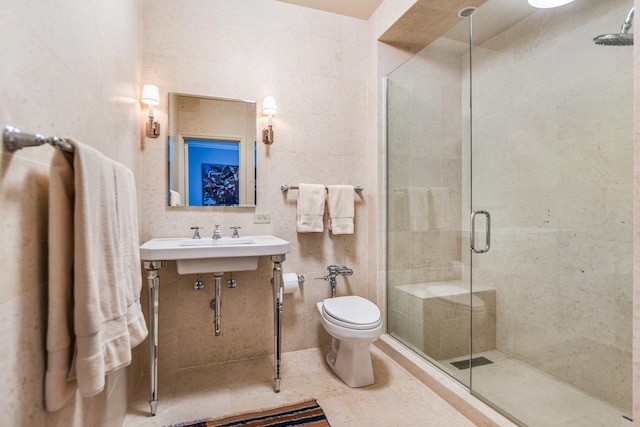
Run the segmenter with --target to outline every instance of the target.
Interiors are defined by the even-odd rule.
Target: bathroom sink
[[[173,238],[154,238],[140,246],[140,256],[143,261],[176,260],[178,274],[216,273],[253,270],[257,268],[259,256],[264,256],[284,254],[289,252],[289,242],[274,236],[251,236],[234,239],[230,238],[214,239],[209,238],[197,239]]]
[[[200,246],[217,245],[215,246],[224,245],[253,244],[251,243],[255,243],[251,239],[246,237],[240,238],[234,238],[224,237],[219,239],[208,238],[194,239],[189,239],[183,240],[178,244],[181,246]]]

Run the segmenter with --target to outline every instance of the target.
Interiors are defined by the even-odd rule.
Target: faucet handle
[[[192,230],[194,230],[194,233],[192,239],[201,239],[200,232],[199,233],[200,226],[194,226],[189,228]]]
[[[231,226],[230,229],[234,229],[234,230],[232,238],[238,238],[240,237],[238,231],[238,229],[240,229],[243,227],[235,225],[237,226]]]

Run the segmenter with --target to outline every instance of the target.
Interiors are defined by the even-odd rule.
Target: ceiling
[[[457,12],[463,7],[476,6],[482,5],[482,17],[483,25],[474,26],[474,39],[477,44],[485,41],[508,28],[536,11],[523,0],[516,1],[512,0],[416,0],[412,7],[381,36],[379,40],[394,45],[400,45],[418,50],[425,46],[436,38],[447,33],[446,37],[464,43],[468,41],[468,26],[465,20],[457,16]],[[383,0],[276,0],[282,2],[362,19],[367,21]],[[446,31],[459,23],[453,31]]]
[[[368,20],[372,14],[382,2],[384,0],[278,0],[283,2],[316,9],[348,16],[365,20]]]

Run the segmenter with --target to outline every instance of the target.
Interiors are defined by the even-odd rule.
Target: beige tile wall
[[[82,1],[48,2],[26,0],[1,0],[0,41],[3,63],[0,75],[0,123],[18,125],[24,132],[74,137],[128,166],[139,179],[140,123],[139,93],[141,4],[122,0],[115,2]],[[57,242],[47,242],[48,173],[52,147],[26,149],[14,154],[2,151],[0,165],[0,228],[2,235],[0,246],[0,338],[3,344],[0,353],[0,415],[3,425],[24,426],[121,426],[129,396],[142,371],[136,365],[108,376],[105,391],[91,398],[74,397],[59,413],[44,412],[43,394],[47,267],[47,247]]]
[[[189,226],[199,225],[203,235],[211,235],[214,224],[220,224],[224,235],[231,235],[230,225],[242,225],[241,235],[272,234],[291,241],[291,249],[284,264],[285,272],[303,273],[307,279],[299,293],[284,296],[284,350],[288,351],[328,344],[329,337],[320,326],[315,303],[331,295],[328,283],[314,279],[325,275],[329,264],[344,264],[354,269],[354,276],[338,279],[338,295],[357,294],[368,297],[370,279],[369,234],[375,232],[369,218],[377,188],[370,165],[376,153],[370,129],[368,71],[370,56],[367,50],[368,24],[364,21],[279,2],[262,0],[201,2],[165,1],[144,1],[144,80],[159,85],[164,101],[157,109],[162,121],[166,123],[166,93],[171,92],[256,100],[260,111],[263,96],[273,94],[278,102],[278,113],[274,118],[275,143],[269,147],[259,142],[257,166],[258,191],[256,208],[190,208],[172,209],[165,207],[166,125],[159,139],[145,144],[143,152],[143,237],[190,236]],[[171,262],[161,272],[160,321],[160,370],[260,356],[272,352],[271,264],[268,258],[262,258],[257,271],[234,273],[238,288],[222,290],[222,335],[214,338],[210,302],[213,297],[213,278],[204,276],[205,290],[193,291],[194,275],[178,276]],[[327,231],[315,234],[298,234],[295,229],[297,190],[281,193],[280,185],[285,182],[293,186],[301,182],[362,185],[366,190],[356,198],[355,234],[334,236]],[[271,213],[271,224],[253,224],[254,213]],[[266,125],[266,117],[259,114],[257,130]]]
[[[640,110],[640,71],[640,48],[638,44],[634,44],[633,53],[634,57],[633,88],[634,130],[633,169],[634,170],[633,225],[633,318],[633,414],[640,414],[640,362],[640,121],[635,113]],[[636,416],[634,422],[634,426],[640,426],[640,417]],[[640,0],[634,0],[634,7],[640,7]]]
[[[68,2],[52,4],[33,1],[1,0],[0,35],[5,65],[0,77],[2,122],[18,125],[26,131],[74,136],[127,165],[140,177],[138,166],[140,112],[137,99],[141,81],[158,83],[164,92],[174,89],[223,96],[244,96],[260,100],[266,93],[276,94],[281,110],[276,119],[276,145],[261,152],[261,195],[256,212],[272,212],[272,225],[252,225],[253,210],[193,211],[169,212],[161,205],[163,171],[157,166],[165,160],[162,142],[144,140],[144,198],[141,211],[144,239],[157,235],[177,235],[193,224],[239,223],[247,233],[272,233],[289,239],[294,244],[286,265],[289,271],[299,271],[311,278],[321,274],[327,262],[345,262],[358,271],[341,290],[361,293],[384,302],[384,206],[375,202],[384,191],[384,143],[382,121],[377,120],[382,103],[380,77],[405,60],[410,53],[375,42],[377,37],[414,2],[386,0],[367,23],[269,2],[252,2],[245,8],[234,1],[216,2],[190,13],[196,3],[144,2],[147,30],[144,39],[144,79],[138,79],[140,12],[136,2]],[[49,417],[42,409],[42,397],[46,231],[46,188],[50,148],[39,148],[12,155],[3,152],[0,165],[1,271],[0,325],[3,396],[0,412],[6,421],[14,425],[118,425],[126,406],[126,382],[138,376],[121,373],[108,378],[109,392],[87,400],[78,399],[60,413]],[[294,183],[305,179],[330,183],[339,181],[364,184],[366,201],[358,203],[358,237],[298,236],[292,230],[296,194],[284,196],[277,190],[282,180]],[[324,282],[309,281],[302,292],[284,300],[293,306],[285,325],[287,350],[327,342],[317,327],[312,302],[325,296]],[[178,302],[191,303],[196,323],[209,323],[211,313],[201,306],[211,297],[190,293],[191,279],[178,277],[170,264],[166,273],[170,283],[162,286],[164,301],[185,294]],[[269,292],[254,290],[268,278],[270,267],[262,262],[257,277],[246,274],[247,287],[226,301],[229,305],[259,307],[256,316],[270,315],[263,304]],[[233,344],[241,349],[228,351],[231,357],[245,356],[254,350],[245,338]],[[163,324],[189,323],[175,311],[163,312]],[[184,363],[170,347],[161,354],[169,360],[164,368]],[[269,351],[270,330],[268,324],[256,335],[265,336],[257,351]],[[191,40],[178,35],[180,25],[190,15]],[[337,148],[328,145],[340,139],[338,162],[328,154]],[[245,325],[244,337],[256,336],[236,314],[236,326]],[[174,327],[163,340],[178,342],[178,330]],[[638,379],[638,339],[634,340],[635,375]],[[193,53],[177,63],[176,53],[186,48]],[[338,109],[325,113],[334,96],[340,98]],[[166,104],[159,109],[159,119],[166,124]],[[225,316],[223,328],[232,327],[234,318]],[[364,163],[351,164],[366,152]],[[344,117],[342,113],[355,110],[355,116]],[[634,160],[636,183],[638,158]],[[634,301],[640,299],[636,285]],[[635,100],[640,97],[635,84]],[[637,412],[640,399],[634,399]]]

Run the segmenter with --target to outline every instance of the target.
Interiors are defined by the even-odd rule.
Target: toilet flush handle
[[[343,265],[338,268],[338,274],[340,274],[350,276],[353,274],[353,270]]]

